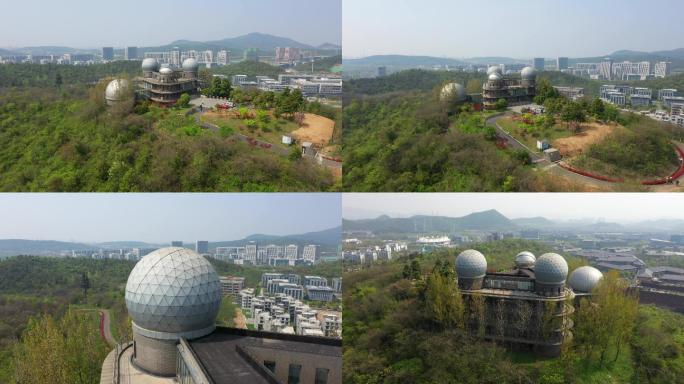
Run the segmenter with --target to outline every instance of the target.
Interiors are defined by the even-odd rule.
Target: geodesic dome
[[[440,93],[440,100],[444,102],[448,102],[452,101],[458,103],[466,101],[467,97],[467,93],[465,88],[461,84],[455,83],[450,83],[445,85],[442,89]]]
[[[533,253],[532,253],[528,251],[523,251],[518,254],[515,259],[515,263],[516,267],[521,268],[528,268],[535,265],[536,258]]]
[[[566,281],[568,273],[568,265],[563,257],[555,253],[546,253],[536,260],[535,265],[535,276],[537,281],[548,284],[561,284]]]
[[[108,104],[112,104],[120,101],[124,99],[125,93],[129,88],[130,84],[127,79],[115,79],[109,82],[105,90],[105,98]]]
[[[465,250],[458,255],[456,259],[456,270],[459,278],[477,278],[482,277],[486,274],[487,264],[486,258],[478,250]]]
[[[583,266],[574,270],[569,276],[568,283],[573,290],[577,292],[588,293],[592,292],[599,282],[603,277],[603,274],[596,268],[589,266]]]
[[[172,247],[157,250],[142,258],[134,268],[129,276],[126,287],[125,298],[128,311],[135,325],[148,331],[168,333],[185,333],[213,327],[218,313],[221,299],[221,287],[219,279],[213,267],[204,257],[189,249]]]
[[[537,71],[532,67],[528,66],[521,71],[521,75],[522,79],[529,80],[535,80],[537,75]]]
[[[501,67],[497,65],[493,65],[493,66],[488,67],[487,71],[487,75],[490,76],[495,73],[497,73],[501,75],[502,73]]]

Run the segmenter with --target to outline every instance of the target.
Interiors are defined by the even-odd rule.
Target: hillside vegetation
[[[343,112],[345,173],[343,184],[345,190],[361,192],[380,191],[405,192],[454,191],[524,191],[567,190],[573,187],[566,184],[559,184],[531,171],[527,154],[512,150],[500,150],[495,143],[496,135],[492,128],[485,126],[481,113],[465,110],[451,117],[442,109],[435,92],[399,92],[382,95],[354,99],[348,102]]]
[[[124,261],[76,258],[60,259],[22,256],[0,261],[0,382],[13,382],[15,377],[19,382],[90,383],[99,382],[99,371],[108,347],[102,342],[99,332],[99,317],[93,308],[105,308],[111,311],[113,334],[124,340],[130,340],[130,325],[124,303],[124,285],[135,263]],[[87,301],[80,286],[82,273],[87,273],[90,283]],[[89,379],[76,381],[67,367],[72,367]],[[41,337],[46,335],[53,337],[48,344]],[[53,379],[44,382],[49,376]]]
[[[330,189],[334,182],[330,173],[301,159],[289,159],[263,149],[254,148],[243,142],[225,138],[219,133],[201,129],[191,116],[184,115],[187,110],[165,110],[144,105],[133,106],[127,103],[111,108],[105,107],[103,97],[105,83],[100,84],[87,90],[83,87],[68,88],[61,91],[54,88],[29,88],[0,91],[0,144],[4,150],[0,153],[0,191],[294,191],[317,191]]]
[[[0,93],[2,93],[1,88],[12,87],[53,87],[58,85],[58,77],[61,77],[61,83],[65,86],[88,84],[94,84],[106,77],[131,77],[141,74],[141,61],[117,61],[109,63],[81,66],[49,64],[42,65],[38,64],[0,64]]]

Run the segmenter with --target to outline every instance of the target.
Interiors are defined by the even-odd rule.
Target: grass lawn
[[[538,153],[542,153],[537,148],[537,140],[547,139],[550,143],[557,139],[568,137],[574,134],[562,124],[557,124],[547,129],[538,126],[523,124],[525,123],[515,121],[509,117],[498,120],[498,124],[505,130],[518,140],[528,147],[529,149]]]
[[[221,301],[219,312],[216,323],[221,326],[230,327],[234,327],[234,321],[235,311],[238,306],[233,302],[233,298],[229,296],[224,296]]]
[[[203,122],[208,122],[220,127],[222,136],[228,136],[233,133],[238,133],[250,137],[271,143],[272,144],[286,148],[290,147],[282,143],[282,136],[298,129],[300,127],[294,122],[281,118],[270,117],[270,121],[266,123],[258,123],[260,127],[251,129],[247,127],[247,120],[242,120],[236,117],[233,112],[225,113],[215,113],[212,112],[203,114],[201,118]],[[250,112],[255,113],[252,109]]]

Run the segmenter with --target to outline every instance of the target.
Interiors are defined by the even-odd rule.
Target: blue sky
[[[317,45],[328,42],[337,44],[341,43],[341,0],[127,0],[96,1],[92,0],[21,0],[17,1],[3,1],[0,28],[0,47],[42,46],[46,45],[67,46],[79,48],[98,48],[102,46],[153,46],[167,44],[179,39],[206,41],[238,36],[252,32],[261,32],[294,39],[303,43]]]
[[[282,194],[252,193],[220,194],[101,194],[94,193],[73,194],[0,194],[0,239],[54,240],[84,242],[95,242],[129,240],[165,243],[175,240],[207,240],[211,241],[240,239],[255,233],[277,235],[297,234],[333,228],[341,225],[341,195],[332,193]]]
[[[512,193],[508,194],[486,193],[468,193],[388,194],[384,193],[374,194],[346,193],[342,198],[343,216],[346,219],[374,218],[382,214],[397,217],[407,217],[415,215],[428,215],[460,217],[476,212],[495,209],[509,218],[526,218],[539,216],[557,220],[571,220],[591,218],[622,222],[634,222],[665,218],[681,219],[681,208],[684,203],[684,194],[606,193]]]
[[[410,1],[382,0],[343,0],[343,53],[346,58],[385,54],[427,55],[442,57],[504,56],[518,58],[569,56],[574,57],[600,56],[622,49],[644,50],[651,51],[684,47],[684,25],[682,18],[684,2],[680,0],[500,0],[475,1],[471,0],[432,0]]]

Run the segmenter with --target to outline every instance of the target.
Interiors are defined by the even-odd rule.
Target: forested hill
[[[345,231],[356,230],[363,230],[372,231],[375,233],[414,233],[437,232],[452,232],[455,230],[476,230],[480,229],[495,230],[513,230],[517,225],[494,209],[488,211],[473,213],[463,217],[416,216],[408,218],[391,218],[386,216],[382,216],[375,219],[355,220],[345,220],[343,224]]]
[[[457,82],[465,86],[472,80],[477,80],[480,85],[486,80],[486,75],[481,73],[470,73],[451,71],[433,71],[418,69],[412,69],[395,73],[385,77],[377,78],[351,79],[345,82],[345,99],[349,100],[362,95],[376,95],[385,93],[417,91],[428,91],[447,82]],[[663,78],[641,81],[631,81],[627,82],[615,81],[594,80],[554,71],[539,72],[538,80],[547,79],[553,86],[567,86],[584,87],[586,95],[598,96],[601,85],[608,84],[625,84],[637,87],[645,87],[652,88],[656,93],[658,89],[670,88],[677,89],[684,93],[684,73]],[[482,88],[477,89],[468,89],[468,93],[480,93]]]
[[[67,86],[79,84],[95,84],[103,78],[121,76],[131,77],[141,74],[141,61],[116,61],[110,63],[81,66],[49,64],[0,64],[0,88],[5,87],[55,87],[59,85],[57,79],[59,74],[63,86]]]
[[[345,81],[345,98],[348,99],[358,95],[375,95],[384,93],[404,91],[415,91],[413,90],[426,91],[431,90],[435,87],[447,82],[457,82],[466,86],[470,80],[484,81],[486,78],[486,74],[445,71],[432,71],[413,69],[392,74],[386,77],[379,78],[357,79],[353,79]]]

